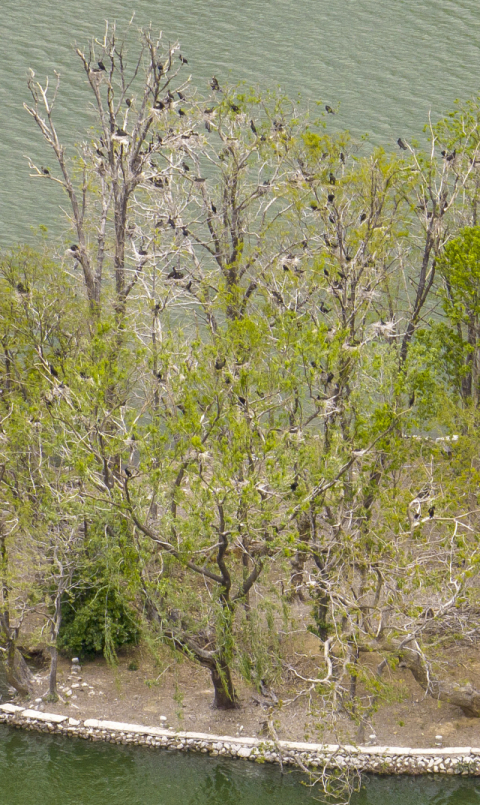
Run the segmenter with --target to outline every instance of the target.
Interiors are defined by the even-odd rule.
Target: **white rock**
[[[67,719],[67,717],[56,714],[44,713],[29,709],[31,710],[23,710],[22,717],[27,718],[55,723],[61,723]]]
[[[12,714],[25,709],[21,706],[10,704],[6,703],[8,704],[0,705],[0,710],[4,712]]]

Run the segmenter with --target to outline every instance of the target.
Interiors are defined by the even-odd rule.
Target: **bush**
[[[62,622],[58,642],[59,649],[70,656],[90,656],[103,652],[107,658],[114,659],[116,651],[121,647],[138,643],[140,631],[135,612],[121,593],[116,588],[80,590],[73,599],[65,600],[62,604]]]

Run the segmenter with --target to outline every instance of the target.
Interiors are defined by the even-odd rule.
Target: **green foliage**
[[[136,614],[130,602],[121,589],[107,586],[93,588],[79,588],[62,602],[62,623],[58,643],[58,648],[69,656],[80,656],[87,657],[104,652],[109,660],[114,660],[116,651],[126,645],[137,645],[140,635],[140,628]]]

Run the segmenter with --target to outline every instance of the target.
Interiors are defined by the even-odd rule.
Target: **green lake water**
[[[134,13],[137,27],[151,22],[171,40],[180,39],[194,79],[203,88],[214,72],[221,81],[245,81],[267,87],[281,87],[295,98],[300,93],[306,101],[329,103],[339,111],[327,121],[330,127],[349,128],[356,136],[367,132],[373,141],[393,149],[399,136],[419,136],[430,112],[434,118],[451,108],[456,98],[466,98],[479,91],[480,2],[473,0],[272,0],[89,0],[61,3],[50,0],[0,0],[2,43],[0,50],[0,246],[31,238],[31,228],[46,223],[57,235],[61,230],[59,214],[60,199],[45,182],[36,183],[28,177],[26,153],[48,163],[49,155],[40,143],[35,126],[21,105],[29,99],[25,84],[29,66],[41,77],[58,70],[62,77],[57,122],[68,143],[83,136],[91,121],[85,111],[86,98],[85,79],[71,47],[75,41],[85,46],[92,35],[102,36],[105,19],[115,20],[122,29]]]
[[[200,755],[118,746],[23,732],[2,726],[0,730],[0,805],[308,805],[318,802],[319,793],[305,787],[299,774],[289,772],[282,778],[277,766],[255,764],[245,761],[232,761],[209,758]],[[458,778],[372,778],[365,779],[363,791],[352,799],[352,805],[480,805],[480,787],[474,780]]]

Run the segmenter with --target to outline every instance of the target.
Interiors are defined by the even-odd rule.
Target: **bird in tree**
[[[181,54],[179,54],[179,59],[182,64],[188,64],[188,60]]]
[[[220,90],[220,86],[218,81],[216,77],[214,75],[210,83],[210,86],[213,91],[218,91]]]
[[[331,106],[327,104],[325,106],[325,110],[326,110],[328,114],[335,114],[335,113]]]
[[[257,134],[257,130],[255,124],[253,120],[250,120],[250,127],[252,131],[256,136]]]
[[[183,279],[184,275],[184,274],[175,268],[167,275],[167,279],[171,279],[176,280]]]
[[[403,150],[407,150],[407,147],[401,137],[400,136],[397,140],[397,143],[400,149]]]

